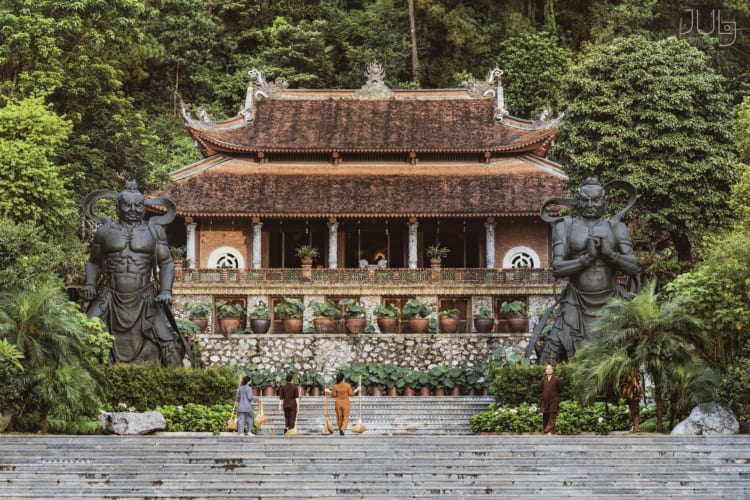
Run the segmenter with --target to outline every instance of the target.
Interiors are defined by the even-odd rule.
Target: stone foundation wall
[[[260,368],[283,370],[293,363],[297,371],[316,370],[322,373],[327,379],[333,377],[339,367],[356,361],[384,363],[392,362],[398,365],[423,370],[437,365],[460,366],[466,363],[472,365],[483,360],[502,345],[507,353],[524,352],[529,340],[529,334],[509,334],[505,333],[473,334],[378,334],[374,335],[306,334],[235,335],[229,338],[219,335],[200,335],[201,360],[204,365],[233,364],[244,366],[255,364]]]

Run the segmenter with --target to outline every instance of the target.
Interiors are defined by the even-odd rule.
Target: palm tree
[[[670,392],[670,375],[676,373],[677,368],[693,364],[706,345],[706,338],[701,328],[700,320],[689,314],[680,299],[661,298],[656,292],[656,284],[653,280],[631,299],[613,299],[603,308],[593,326],[591,343],[575,354],[576,368],[574,377],[582,392],[583,402],[589,402],[604,392],[612,391],[627,399],[635,433],[640,431],[639,405],[644,393],[641,382],[641,370],[645,371],[653,383],[657,414],[657,431],[662,431],[666,397]]]
[[[52,365],[65,365],[76,359],[81,350],[81,339],[82,335],[77,305],[68,301],[61,288],[52,283],[43,283],[23,289],[4,293],[0,297],[0,309],[4,314],[0,315],[0,336],[15,344],[24,356],[23,365],[28,368],[35,368]]]
[[[0,294],[0,336],[15,344],[23,356],[21,362],[24,368],[22,377],[26,391],[24,402],[36,398],[41,404],[41,419],[38,431],[45,432],[47,417],[52,410],[63,408],[69,414],[80,414],[100,406],[97,396],[98,384],[87,370],[82,367],[81,355],[83,344],[85,316],[78,309],[77,305],[69,301],[60,287],[53,283],[49,282],[31,286],[27,288]]]

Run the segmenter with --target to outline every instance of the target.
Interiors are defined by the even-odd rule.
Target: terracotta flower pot
[[[435,388],[434,391],[433,395],[436,396],[445,396],[445,389],[441,387],[439,388]]]
[[[298,333],[302,333],[303,320],[300,318],[291,318],[283,320],[284,332],[289,334]]]
[[[323,334],[336,333],[337,327],[339,323],[338,320],[327,318],[315,318],[313,321],[316,330],[319,334]]]
[[[398,396],[398,391],[397,387],[393,386],[395,387],[390,387],[386,389],[386,395],[389,396]]]
[[[194,318],[192,320],[198,328],[199,329],[201,333],[205,333],[206,330],[208,325],[208,319],[206,318]]]
[[[457,387],[453,387],[450,391],[450,395],[453,396],[459,396],[461,395],[461,391],[460,387],[456,386]]]
[[[528,331],[528,322],[527,318],[509,318],[507,322],[509,332],[514,333],[522,333]]]
[[[219,326],[223,334],[228,337],[229,336],[236,333],[239,327],[240,323],[240,319],[236,318],[220,318],[219,321]]]
[[[346,318],[345,321],[346,330],[351,334],[363,334],[366,323],[366,318]]]
[[[387,318],[377,318],[378,327],[381,333],[398,333],[398,326],[399,318]]]
[[[424,387],[420,387],[419,394],[421,396],[430,396],[432,392],[430,387],[426,386],[422,386]]]
[[[429,326],[429,318],[410,318],[409,321],[409,326],[412,333],[422,333],[426,332]]]
[[[415,396],[416,392],[414,388],[407,386],[405,386],[402,393],[404,397],[405,396]]]
[[[459,318],[449,318],[439,318],[440,331],[443,333],[454,333],[457,331],[459,324]]]

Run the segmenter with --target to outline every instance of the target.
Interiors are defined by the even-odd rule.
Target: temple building
[[[262,73],[252,69],[244,107],[235,118],[214,122],[201,110],[193,117],[186,107],[183,112],[184,123],[204,159],[171,173],[171,182],[151,196],[169,197],[177,205],[177,218],[168,229],[172,246],[185,246],[187,261],[175,284],[175,296],[184,300],[225,299],[251,307],[260,299],[272,308],[282,297],[295,297],[305,301],[352,298],[364,304],[373,325],[372,311],[379,304],[401,304],[415,296],[431,304],[434,318],[439,310],[458,308],[461,332],[472,333],[472,316],[480,306],[491,306],[497,318],[502,302],[515,299],[525,302],[533,312],[552,300],[557,290],[550,271],[550,227],[539,218],[539,209],[546,198],[565,195],[563,170],[546,157],[556,137],[557,120],[525,120],[510,116],[505,108],[500,70],[494,69],[484,81],[471,81],[456,89],[426,90],[394,90],[384,85],[382,69],[374,62],[368,69],[367,82],[358,90],[291,90],[284,81],[267,82]],[[297,251],[303,244],[316,248],[319,254],[310,267],[302,266]],[[450,250],[440,263],[431,262],[426,250],[437,244]],[[407,322],[402,320],[397,330],[408,334]],[[280,321],[274,321],[271,333],[281,331]]]

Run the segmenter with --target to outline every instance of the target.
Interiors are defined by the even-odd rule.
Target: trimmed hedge
[[[499,405],[517,406],[524,403],[539,402],[541,398],[541,389],[540,382],[545,373],[545,367],[538,365],[507,365],[494,368],[494,377],[491,384],[491,391]],[[561,401],[574,400],[571,388],[573,365],[560,364],[554,367],[554,373],[561,381],[563,389]]]
[[[114,364],[106,368],[106,386],[104,398],[105,408],[115,411],[129,410],[136,411],[147,411],[164,405],[184,405],[191,403],[209,406],[227,403],[233,401],[238,385],[237,377],[230,366],[222,365],[213,366],[205,369],[179,368],[164,367],[153,364],[136,365],[132,364]]]

